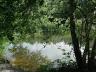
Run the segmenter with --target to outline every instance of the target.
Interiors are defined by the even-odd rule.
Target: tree
[[[79,45],[79,42],[75,32],[76,32],[75,23],[74,18],[74,14],[73,14],[76,8],[76,4],[73,3],[76,1],[72,0],[74,1],[69,0],[70,2],[70,11],[71,9],[70,18],[70,29],[72,38],[73,48],[74,46],[74,51],[76,58],[78,66],[78,69],[79,67],[80,71],[85,72],[87,72],[85,71],[87,69],[88,72],[88,68],[90,72],[91,71],[93,70],[91,69],[90,71],[90,65],[92,66],[92,63],[90,63],[90,51],[91,53],[90,48],[90,32],[93,22],[92,21],[94,16],[95,6],[94,6],[92,1],[89,1],[85,0],[86,4],[85,3],[85,7],[82,7],[82,4],[81,6],[82,10],[84,8],[85,9],[84,12],[86,13],[82,13],[85,20],[85,29],[84,27],[85,31],[85,42],[84,40],[85,44],[85,49],[83,55],[83,57],[82,57]],[[89,66],[86,66],[86,59],[87,61],[86,56],[88,56],[88,60],[87,65],[89,65]],[[91,9],[89,11],[89,9],[91,5]],[[93,15],[89,17],[88,15]],[[87,6],[90,5],[89,7]],[[93,46],[94,48],[94,45]],[[85,67],[85,70],[84,69]]]
[[[54,11],[52,15],[55,17],[60,18],[64,18],[65,20],[66,21],[62,23],[65,24],[67,20],[70,21],[70,29],[72,40],[72,42],[73,46],[76,59],[79,70],[84,71],[86,70],[89,71],[87,70],[91,71],[92,69],[90,70],[91,67],[95,67],[91,65],[88,64],[92,64],[94,63],[90,63],[90,58],[92,62],[93,60],[94,62],[95,57],[94,59],[91,59],[95,53],[95,50],[93,53],[93,51],[95,48],[95,41],[94,39],[94,43],[92,47],[90,47],[90,42],[91,44],[93,39],[92,36],[95,38],[95,31],[94,33],[95,29],[93,27],[96,21],[95,17],[96,15],[96,1],[92,0],[76,0],[78,1],[72,0],[68,0],[60,7],[63,7],[63,9],[59,7],[59,4],[58,6],[61,10],[63,12],[59,13],[57,12],[60,11],[59,9],[56,10],[59,10],[55,12]],[[81,50],[79,49],[83,46],[85,46],[84,52],[82,56],[81,51]],[[58,4],[62,3],[60,1],[56,1],[60,3]],[[94,34],[93,36],[92,32],[93,30]],[[65,4],[67,7],[64,6],[63,6],[64,5]],[[56,2],[55,0],[52,2]],[[66,16],[64,15],[65,13],[66,15]],[[85,61],[89,60],[88,61],[88,62]],[[77,23],[80,22],[82,23]],[[66,12],[67,10],[67,14]],[[88,59],[87,57],[88,55]],[[71,20],[68,20],[69,19]],[[91,49],[93,50],[90,50]]]
[[[83,60],[81,54],[81,52],[79,46],[79,42],[75,31],[76,29],[75,23],[74,20],[74,15],[73,14],[75,10],[76,6],[75,1],[73,0],[69,0],[70,6],[70,12],[71,10],[70,14],[69,18],[70,16],[70,28],[72,39],[72,40],[74,51],[76,58],[78,66],[78,67],[82,72],[83,66]]]

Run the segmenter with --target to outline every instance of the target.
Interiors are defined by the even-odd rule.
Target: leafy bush
[[[45,65],[48,64],[49,60],[48,61],[47,57],[43,56],[40,51],[32,52],[28,52],[30,51],[25,48],[13,48],[14,50],[13,49],[14,53],[13,51],[14,55],[14,59],[15,60],[11,61],[11,64],[16,68],[23,69],[21,70],[28,71],[35,72],[39,69],[41,65]]]

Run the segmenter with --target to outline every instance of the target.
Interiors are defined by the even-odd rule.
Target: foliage
[[[14,54],[14,60],[11,62],[12,66],[13,64],[15,68],[18,68],[26,71],[30,71],[34,72],[38,70],[41,66],[42,65],[47,65],[49,63],[49,59],[48,61],[47,57],[43,56],[40,51],[32,52],[28,52],[30,51],[25,48],[17,48],[13,50],[12,48],[12,50]]]
[[[4,56],[6,48],[6,47],[8,44],[7,39],[5,38],[2,39],[1,37],[0,42],[0,63],[4,63],[5,61],[5,57]]]
[[[86,65],[89,64],[91,64],[88,66],[92,66],[92,64],[95,59],[96,53],[95,55],[96,47],[96,34],[95,36],[96,30],[96,1],[94,0],[0,0],[0,37],[1,39],[4,37],[8,39],[10,41],[15,43],[19,43],[23,41],[36,42],[34,41],[45,42],[51,42],[49,41],[55,42],[53,41],[57,42],[65,39],[63,38],[65,37],[65,38],[69,37],[67,38],[73,37],[70,39],[73,45],[75,55],[78,67],[80,67],[83,71],[85,67],[87,69],[88,69]],[[81,54],[81,50],[80,49],[82,46],[82,44],[85,48],[83,54]],[[94,39],[93,45],[90,48],[90,44],[91,44]],[[63,35],[68,33],[68,37],[67,35],[65,36]],[[85,61],[88,59],[88,61],[88,62]],[[55,39],[55,35],[57,39]],[[28,54],[24,55],[27,57],[26,55]],[[87,59],[87,55],[88,57]],[[93,70],[92,68],[91,70]]]
[[[12,0],[14,1],[10,0],[1,0],[0,3],[1,3],[0,5],[0,9],[2,12],[0,14],[1,15],[0,18],[0,30],[1,28],[0,32],[2,36],[1,37],[5,36],[6,37],[11,41],[14,42],[18,42],[16,43],[23,41],[32,41],[33,39],[33,42],[39,39],[39,41],[43,42],[46,41],[50,42],[52,38],[51,37],[58,35],[62,35],[62,38],[66,29],[66,27],[65,27],[61,25],[60,26],[60,21],[62,22],[63,19],[58,19],[53,17],[53,21],[50,21],[51,18],[52,20],[51,14],[48,13],[52,13],[50,11],[55,12],[52,10],[54,9],[50,7],[51,1],[45,0],[37,0],[39,1],[33,0],[30,3],[30,0]],[[63,4],[63,1],[61,1],[60,6],[64,5]],[[56,8],[58,6],[54,7],[56,10]],[[59,4],[58,0],[56,3],[58,3]],[[55,0],[53,3],[55,4]],[[47,39],[49,40],[46,40]]]

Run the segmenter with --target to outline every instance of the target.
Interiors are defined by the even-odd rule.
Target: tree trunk
[[[85,18],[86,23],[85,24],[85,49],[83,55],[83,62],[86,63],[86,58],[88,54],[88,61],[89,59],[90,51],[89,50],[90,46],[88,45],[90,45],[89,40],[90,42],[89,36],[89,32],[90,34],[91,27],[89,27],[89,24],[87,18]]]
[[[91,56],[88,62],[89,70],[91,72],[96,72],[96,61],[95,57],[96,53],[96,39],[95,37],[94,41],[91,53]]]
[[[75,8],[76,7],[74,2],[76,1],[74,0],[69,0],[70,6],[70,18],[69,16],[70,20],[70,28],[72,40],[73,45],[74,49],[74,51],[77,63],[78,67],[78,68],[81,72],[85,72],[83,70],[84,67],[82,66],[84,66],[82,57],[81,52],[79,46],[79,42],[75,31],[76,31],[74,17],[74,13],[73,15]]]
[[[95,37],[94,43],[92,49],[91,55],[91,59],[94,59],[95,57],[95,55],[96,51],[95,53],[96,47],[96,39]]]

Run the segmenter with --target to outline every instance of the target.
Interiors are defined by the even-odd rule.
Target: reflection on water
[[[58,59],[63,59],[67,60],[67,62],[69,58],[70,59],[76,60],[74,58],[74,54],[72,48],[72,46],[67,44],[64,42],[59,42],[54,44],[54,43],[47,44],[45,43],[39,43],[37,42],[33,44],[27,43],[25,42],[21,44],[24,48],[27,48],[31,51],[35,51],[40,50],[43,55],[48,56],[48,58],[52,60],[52,61]],[[10,52],[7,51],[6,54],[6,56],[9,60],[11,56]],[[66,54],[68,55],[69,52],[70,54],[70,58],[67,57]],[[8,47],[9,48],[13,46],[11,43]],[[19,45],[19,44],[18,43],[18,45]],[[66,58],[67,58],[68,59],[66,59]]]

